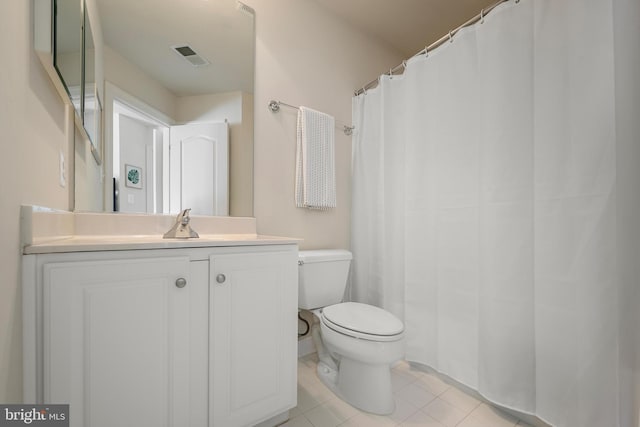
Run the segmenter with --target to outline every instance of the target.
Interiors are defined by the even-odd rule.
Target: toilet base
[[[355,407],[366,412],[381,415],[391,414],[395,409],[395,402],[392,392],[390,373],[390,366],[377,364],[373,365],[355,361],[345,358],[341,358],[339,367],[337,371],[323,362],[318,362],[317,372],[320,379],[332,392],[345,401]]]

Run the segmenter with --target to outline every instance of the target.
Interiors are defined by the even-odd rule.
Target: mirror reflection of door
[[[176,212],[190,207],[192,215],[227,216],[229,212],[228,181],[228,148],[229,134],[227,122],[212,122],[208,123],[196,123],[170,127],[170,210]]]
[[[113,136],[114,164],[113,173],[116,183],[118,195],[116,205],[118,211],[134,213],[150,213],[177,212],[185,208],[192,208],[192,214],[224,216],[229,214],[229,188],[228,177],[229,137],[228,124],[224,122],[197,123],[171,126],[116,99],[113,110]]]
[[[113,175],[116,179],[118,197],[116,205],[119,212],[156,213],[162,212],[166,203],[168,209],[168,189],[163,185],[168,179],[168,145],[169,125],[134,109],[119,101],[114,101],[113,133],[114,165]],[[128,178],[129,173],[138,179],[134,180]]]

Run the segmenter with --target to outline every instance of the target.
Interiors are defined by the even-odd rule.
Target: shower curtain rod
[[[292,108],[298,110],[301,108],[281,101],[271,100],[268,105],[271,112],[275,113],[279,112],[281,105]],[[350,136],[353,134],[354,126],[351,126],[342,124],[342,129],[345,135]],[[338,123],[337,119],[335,123]]]
[[[486,15],[499,5],[510,0],[500,0],[490,6],[481,10],[481,12],[446,34],[417,53],[413,55],[410,59],[425,54],[435,49],[447,41],[452,41],[454,35],[460,30],[483,20]],[[354,91],[354,95],[357,96],[366,92],[366,90],[373,88],[379,82],[380,76],[364,85],[363,87]],[[406,68],[407,60],[404,60],[402,63],[390,69],[388,73],[384,73],[383,75],[393,76],[397,70]],[[520,0],[515,0],[515,3],[519,3]]]

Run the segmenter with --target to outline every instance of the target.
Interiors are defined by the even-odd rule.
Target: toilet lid
[[[402,333],[404,329],[403,323],[395,316],[389,312],[380,308],[366,304],[351,302],[347,302],[333,305],[323,308],[322,313],[323,317],[328,321],[342,328],[352,331],[370,335],[385,336],[394,336]]]

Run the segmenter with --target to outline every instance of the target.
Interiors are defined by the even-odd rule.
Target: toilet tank
[[[299,308],[306,309],[313,309],[328,306],[342,301],[347,282],[352,253],[346,250],[331,249],[333,250],[312,250],[299,252]]]

